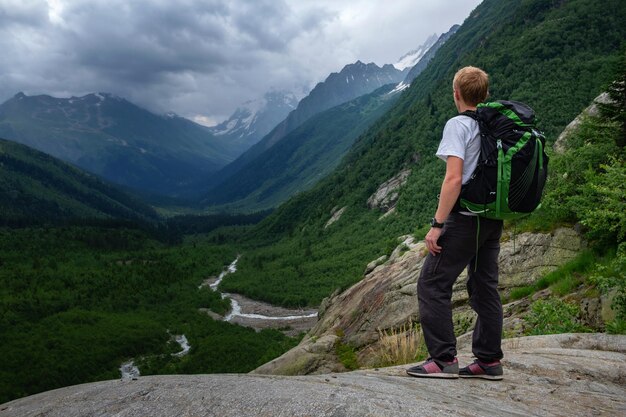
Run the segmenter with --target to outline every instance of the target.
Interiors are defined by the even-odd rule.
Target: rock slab
[[[510,339],[505,342],[505,379],[498,382],[472,379],[444,380],[412,378],[405,375],[405,366],[312,376],[283,376],[238,374],[157,376],[141,377],[135,381],[105,381],[68,387],[31,396],[0,405],[0,417],[157,416],[334,416],[511,416],[613,416],[626,414],[626,337],[601,334],[567,334]],[[470,352],[463,352],[458,358],[462,364],[470,363]]]

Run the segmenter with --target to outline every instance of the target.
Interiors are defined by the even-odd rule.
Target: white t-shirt
[[[453,156],[461,158],[464,162],[463,167],[462,183],[466,184],[477,165],[480,152],[480,134],[478,124],[475,120],[467,116],[460,115],[452,118],[447,122],[444,128],[441,142],[435,155],[446,162],[448,156]]]

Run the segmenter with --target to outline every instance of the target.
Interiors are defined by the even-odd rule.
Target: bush
[[[623,159],[612,158],[609,163],[600,165],[601,173],[588,171],[586,177],[587,182],[582,188],[580,195],[572,198],[573,208],[582,223],[587,229],[587,234],[590,239],[601,244],[611,246],[618,242],[624,241],[626,237],[626,192],[623,187],[626,182],[626,166]]]
[[[335,345],[335,351],[338,357],[340,362],[349,370],[354,370],[359,368],[358,359],[354,347],[348,344],[344,344],[342,341],[338,341]]]
[[[606,324],[608,332],[615,333],[626,334],[626,242],[622,242],[618,247],[617,253],[615,259],[607,265],[596,265],[597,272],[589,278],[590,283],[596,285],[604,295],[612,291],[616,291],[611,307],[615,312],[616,316],[614,320]]]
[[[526,334],[533,335],[554,334],[576,332],[589,332],[590,329],[582,325],[579,320],[580,310],[578,306],[567,303],[557,298],[552,298],[545,300],[539,300],[533,303],[529,313],[525,318],[529,328]]]

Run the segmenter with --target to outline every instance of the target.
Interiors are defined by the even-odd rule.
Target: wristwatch
[[[431,227],[438,228],[442,228],[444,227],[444,223],[441,223],[437,222],[436,218],[432,218],[430,223]]]

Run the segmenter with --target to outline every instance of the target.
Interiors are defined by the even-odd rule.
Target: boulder
[[[528,285],[559,266],[573,259],[583,249],[583,243],[577,232],[569,228],[559,228],[551,233],[524,233],[517,235],[502,243],[499,260],[500,270],[500,287],[504,289]]]
[[[388,212],[395,207],[396,204],[399,197],[399,188],[405,184],[411,172],[411,169],[404,169],[396,175],[379,186],[376,192],[371,195],[367,200],[367,204],[370,209],[378,209],[384,212]]]
[[[599,109],[597,103],[606,104],[611,102],[609,95],[605,92],[595,98],[594,102],[589,106],[571,122],[566,127],[558,137],[553,146],[555,152],[561,154],[565,152],[567,148],[567,141],[569,136],[576,131],[584,118],[589,116],[594,117],[599,115]]]
[[[332,224],[340,219],[345,210],[346,210],[347,206],[346,206],[339,209],[336,207],[331,210],[331,216],[329,220],[327,222],[324,227],[325,228],[329,227]]]

